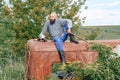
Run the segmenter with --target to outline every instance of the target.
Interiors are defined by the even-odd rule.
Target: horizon
[[[120,24],[118,25],[113,25],[115,24],[111,25],[104,25],[100,24],[102,25],[82,25],[83,27],[92,26],[100,27],[101,26],[120,26]]]

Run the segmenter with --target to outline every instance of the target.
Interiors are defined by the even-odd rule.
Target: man
[[[41,34],[40,32],[38,40],[42,40],[45,41],[45,37],[47,30],[49,32],[50,38],[55,44],[57,49],[60,56],[60,58],[62,62],[62,63],[66,63],[66,60],[64,54],[63,45],[63,41],[64,43],[67,39],[68,35],[70,36],[70,41],[75,43],[79,43],[80,42],[76,41],[74,37],[71,33],[72,25],[72,21],[68,19],[57,18],[57,14],[53,12],[53,13],[50,14],[49,19],[50,20],[47,20],[43,28]]]

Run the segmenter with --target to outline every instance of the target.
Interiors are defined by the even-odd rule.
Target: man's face
[[[50,14],[50,18],[49,16],[51,22],[52,22],[58,17],[54,14]]]

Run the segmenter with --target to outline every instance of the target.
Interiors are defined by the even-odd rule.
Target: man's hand
[[[71,33],[71,29],[69,29],[68,28],[67,33]]]
[[[42,39],[38,38],[37,41],[46,42],[47,42],[47,39],[43,38]]]

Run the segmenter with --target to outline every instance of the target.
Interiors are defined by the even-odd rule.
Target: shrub
[[[68,71],[68,70],[72,72],[73,72],[73,74],[75,78],[75,80],[120,80],[120,75],[119,77],[120,71],[120,58],[115,56],[117,55],[116,54],[112,52],[112,48],[108,46],[100,44],[94,43],[90,43],[93,45],[90,48],[93,50],[98,52],[99,54],[99,55],[96,62],[95,63],[85,64],[87,65],[82,65],[79,63],[74,63],[67,65],[65,70]],[[55,69],[58,68],[54,66],[54,72],[58,70],[59,69]],[[114,57],[111,57],[111,55],[114,55]]]

